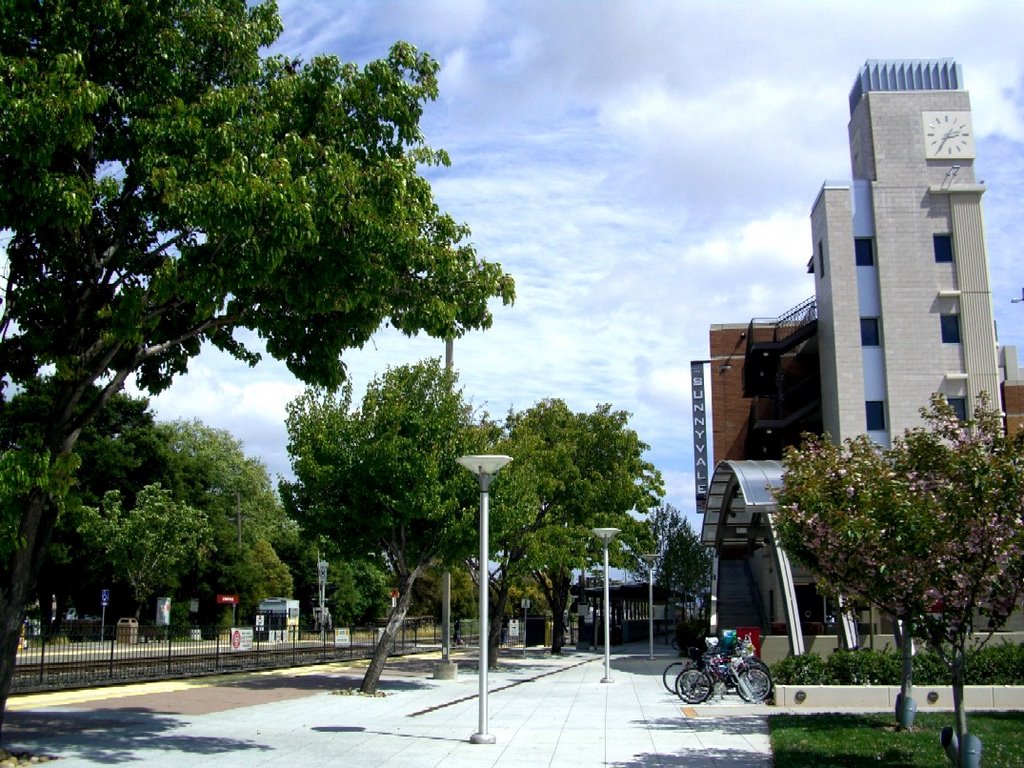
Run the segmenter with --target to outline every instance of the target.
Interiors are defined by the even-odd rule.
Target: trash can
[[[138,644],[138,621],[133,618],[122,618],[118,620],[116,628],[116,639],[117,643],[126,644]]]

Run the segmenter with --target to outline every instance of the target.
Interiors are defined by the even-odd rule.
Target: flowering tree
[[[787,469],[777,496],[779,536],[790,555],[816,573],[828,589],[870,602],[909,623],[911,631],[938,651],[950,668],[958,742],[968,730],[963,694],[968,651],[981,647],[1021,603],[1024,569],[1024,435],[1005,436],[1000,415],[982,394],[973,420],[960,422],[942,397],[937,394],[923,414],[928,426],[908,431],[884,452],[860,437],[837,447],[815,438],[799,450],[790,450],[785,457]]]

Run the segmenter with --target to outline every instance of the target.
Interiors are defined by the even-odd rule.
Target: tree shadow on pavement
[[[267,751],[269,747],[239,738],[176,735],[175,731],[186,724],[176,718],[135,708],[116,710],[94,711],[10,711],[5,714],[3,733],[4,748],[10,751],[26,751],[35,755],[48,755],[68,758],[75,757],[103,764],[144,761],[144,752],[152,750],[169,750],[196,755],[213,755],[228,752]]]
[[[774,759],[769,755],[760,755],[748,751],[725,748],[702,748],[698,750],[682,750],[675,753],[637,753],[631,760],[610,762],[606,764],[610,768],[646,768],[653,765],[662,766],[686,766],[690,768],[706,768],[710,766],[717,768],[772,768]]]

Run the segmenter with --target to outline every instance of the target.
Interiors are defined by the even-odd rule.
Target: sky
[[[546,398],[562,398],[577,412],[605,403],[631,414],[630,425],[650,447],[646,457],[664,474],[666,499],[695,522],[689,362],[707,358],[710,325],[777,317],[813,294],[813,277],[805,272],[812,250],[809,213],[824,180],[849,180],[848,93],[866,59],[954,58],[961,66],[971,101],[977,150],[976,173],[988,189],[983,197],[993,303],[1000,343],[1024,347],[1024,303],[1012,303],[1024,286],[1024,267],[1018,253],[1024,234],[1019,202],[1024,196],[1024,4],[1005,2],[669,2],[434,0],[279,0],[285,31],[272,51],[305,59],[325,53],[362,64],[385,55],[394,41],[408,41],[441,63],[439,100],[428,105],[422,124],[429,145],[448,151],[453,166],[428,172],[439,206],[470,226],[479,258],[500,263],[516,280],[517,301],[508,309],[495,302],[493,327],[456,341],[453,358],[466,398],[495,417]],[[151,402],[159,420],[194,419],[230,432],[277,477],[291,475],[284,423],[286,404],[304,390],[283,365],[267,357],[255,369],[206,349],[172,387]],[[372,378],[391,367],[445,354],[443,342],[382,331],[364,348],[344,355],[358,402]]]

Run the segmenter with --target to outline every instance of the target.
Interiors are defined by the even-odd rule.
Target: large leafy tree
[[[404,43],[362,69],[327,56],[305,62],[260,54],[282,31],[275,5],[237,0],[58,0],[5,3],[0,11],[0,229],[10,232],[0,328],[0,379],[16,388],[43,376],[54,382],[46,412],[0,456],[0,704],[9,690],[21,618],[76,465],[72,452],[82,429],[131,375],[145,392],[165,389],[206,342],[252,364],[259,357],[235,331],[248,328],[301,379],[332,387],[343,379],[342,351],[365,343],[384,321],[409,334],[422,330],[445,339],[491,323],[488,298],[512,299],[513,286],[499,266],[480,261],[466,241],[467,229],[439,210],[418,167],[448,162],[445,155],[426,146],[418,124],[425,104],[437,96],[437,63]]]
[[[500,473],[496,486],[492,549],[499,566],[492,575],[496,618],[501,616],[511,589],[524,573],[536,580],[553,614],[554,626],[552,653],[561,653],[565,614],[575,573],[597,559],[600,547],[590,530],[595,527],[617,527],[623,531],[613,549],[617,554],[623,544],[634,551],[650,549],[649,533],[638,517],[656,504],[662,492],[660,473],[642,456],[648,447],[628,425],[629,414],[601,404],[591,412],[573,412],[562,399],[545,400],[525,411],[507,415],[501,449],[516,459]]]
[[[924,414],[927,426],[910,430],[884,452],[862,437],[835,446],[822,439],[812,439],[802,448],[788,451],[776,518],[781,539],[789,554],[815,571],[829,589],[869,602],[909,623],[912,631],[940,652],[949,666],[954,695],[955,729],[960,742],[968,726],[962,693],[969,650],[982,646],[1020,604],[1024,582],[1024,435],[1005,436],[999,412],[990,408],[983,394],[972,420],[960,422],[942,396],[936,396]]]
[[[209,549],[209,527],[203,512],[174,501],[169,491],[156,484],[146,486],[139,491],[134,509],[124,509],[119,491],[108,491],[100,508],[83,507],[80,512],[81,530],[87,544],[103,554],[115,572],[129,584],[136,604],[136,620],[149,599],[161,588],[174,589],[182,573]]]
[[[287,425],[295,482],[282,483],[282,495],[290,512],[308,534],[330,539],[341,553],[361,557],[371,554],[385,558],[400,594],[361,683],[363,693],[374,693],[392,642],[412,602],[414,583],[429,566],[440,561],[450,562],[472,549],[476,504],[475,481],[455,460],[478,446],[472,410],[455,387],[455,374],[433,360],[389,370],[370,384],[358,410],[352,407],[350,386],[346,385],[340,397],[309,391],[289,405]]]
[[[700,542],[699,537],[685,517],[672,504],[665,504],[652,511],[648,520],[655,543],[655,551],[659,556],[655,568],[655,580],[658,585],[681,597],[685,613],[684,618],[695,619],[700,608],[706,604],[711,582],[712,558],[710,550]],[[646,567],[640,571],[646,579]]]

